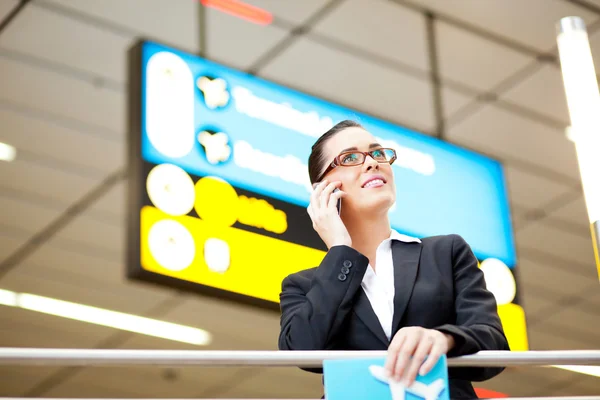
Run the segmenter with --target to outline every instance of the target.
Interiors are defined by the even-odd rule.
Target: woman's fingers
[[[431,336],[423,335],[420,339],[418,344],[405,371],[403,378],[404,384],[408,386],[412,385],[421,366],[432,349],[434,340]]]
[[[331,182],[324,187],[320,194],[320,206],[322,209],[326,209],[328,205],[330,197],[333,191],[339,184],[339,182]]]

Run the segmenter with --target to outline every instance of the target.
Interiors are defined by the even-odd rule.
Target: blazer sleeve
[[[452,250],[453,273],[455,293],[456,324],[448,324],[435,328],[452,336],[455,341],[455,346],[446,354],[450,357],[472,354],[482,350],[510,350],[497,310],[497,304],[495,298],[491,292],[487,290],[483,273],[478,267],[478,262],[470,247],[460,235],[453,235]],[[459,367],[450,369],[448,377],[473,381],[481,381],[489,379],[497,375],[504,370],[504,367]]]
[[[278,344],[280,350],[327,350],[332,349],[336,336],[339,332],[344,320],[351,310],[354,296],[360,288],[363,277],[369,263],[369,259],[349,246],[333,246],[328,252],[315,272],[311,280],[302,283],[300,274],[289,275],[282,281],[282,291],[280,295],[281,321],[281,326]]]

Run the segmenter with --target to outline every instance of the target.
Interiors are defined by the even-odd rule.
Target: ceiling
[[[563,132],[569,121],[556,55],[555,24],[562,16],[579,15],[587,22],[596,61],[600,55],[600,0],[245,0],[275,14],[272,25],[260,26],[201,6],[195,0],[0,0],[0,140],[18,148],[15,162],[0,164],[0,289],[37,294],[203,328],[216,337],[208,349],[275,349],[279,326],[278,313],[125,280],[126,109],[126,57],[128,48],[140,37],[157,40],[280,83],[501,159],[505,166],[514,220],[523,302],[527,314],[531,349],[600,349],[600,294],[574,148]],[[108,368],[0,367],[0,396],[85,397],[212,397],[319,398],[322,393],[320,377],[291,368]],[[13,308],[0,306],[0,346],[38,347],[191,349],[196,347]],[[510,368],[498,377],[476,385],[518,396],[599,395],[600,379],[551,368]]]

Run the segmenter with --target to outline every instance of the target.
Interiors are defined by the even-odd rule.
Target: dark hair
[[[308,171],[311,184],[314,184],[324,170],[324,164],[332,160],[324,160],[324,146],[327,140],[343,130],[351,127],[364,128],[358,123],[351,120],[345,120],[336,124],[321,136],[318,139],[313,145],[311,149],[311,153],[308,160]]]

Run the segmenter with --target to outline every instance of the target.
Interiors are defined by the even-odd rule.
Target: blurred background
[[[514,350],[600,349],[600,291],[574,145],[565,134],[569,121],[556,44],[556,24],[563,16],[579,16],[586,22],[594,56],[600,57],[600,0],[264,0],[224,1],[167,0],[0,0],[0,138],[3,161],[0,165],[0,347],[140,349],[276,350],[279,324],[276,298],[283,275],[314,265],[323,248],[311,231],[305,209],[308,193],[294,171],[302,170],[315,135],[344,117],[353,118],[405,149],[404,155],[430,155],[400,164],[396,171],[400,199],[421,201],[437,173],[454,173],[457,185],[472,189],[472,204],[486,204],[470,212],[463,226],[445,226],[433,208],[423,206],[428,228],[417,232],[420,219],[403,225],[402,200],[397,205],[398,229],[414,234],[463,233],[483,265],[503,265],[498,276],[486,273],[502,308],[503,323]],[[291,368],[31,367],[0,367],[0,396],[53,397],[94,397],[319,398],[322,394],[321,376]],[[487,396],[599,395],[600,371],[591,369],[581,372],[550,367],[514,367],[475,387],[495,391]],[[179,116],[157,116],[157,130],[172,125],[185,130],[185,112],[189,110],[193,155],[172,171],[159,167],[178,157],[176,133],[150,135],[144,112],[154,106]],[[251,235],[260,257],[271,251],[271,263],[237,258],[236,239],[217,235],[207,222]],[[280,187],[267,169],[234,157],[241,153],[266,160],[300,160]],[[155,63],[165,77],[189,76],[191,85],[177,88],[158,76],[155,87],[146,82],[148,59],[159,51],[178,55]],[[316,122],[300,129],[272,116],[275,103],[300,112],[298,121]],[[277,256],[290,250],[299,244],[298,265],[277,265]],[[171,218],[181,223],[152,231],[148,224]],[[450,213],[465,213],[463,202],[449,201]],[[227,214],[231,201],[243,210],[245,217]],[[450,186],[440,189],[439,198],[454,199]],[[193,251],[204,240],[204,261]],[[181,98],[189,94],[195,98],[186,104]],[[193,271],[200,261],[207,271]],[[239,175],[240,165],[253,174]],[[211,140],[221,144],[213,154]],[[426,166],[435,161],[435,173]]]

